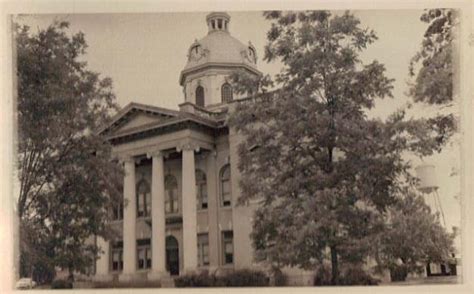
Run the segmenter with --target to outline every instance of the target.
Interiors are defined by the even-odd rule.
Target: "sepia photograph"
[[[470,96],[463,96],[463,46],[470,40],[462,39],[471,28],[469,9],[446,5],[399,9],[378,7],[371,9],[344,7],[329,9],[315,3],[303,9],[271,7],[258,10],[240,8],[187,11],[10,13],[7,17],[12,73],[12,116],[7,119],[13,126],[11,185],[13,255],[12,286],[14,290],[142,288],[325,287],[358,286],[370,287],[462,285],[472,264],[465,257],[465,225],[464,212],[469,194],[462,184],[469,181],[463,168],[470,159],[462,152],[469,126],[463,114]]]

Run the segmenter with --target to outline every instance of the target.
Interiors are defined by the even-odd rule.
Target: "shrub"
[[[408,274],[406,267],[402,266],[395,266],[391,268],[390,269],[390,273],[391,281],[394,282],[401,281],[405,281]]]
[[[324,265],[321,265],[316,272],[315,277],[314,275],[314,280],[313,284],[316,286],[323,286],[332,285],[331,278],[332,274],[330,269],[328,266]]]
[[[367,273],[359,266],[349,266],[342,270],[335,284],[336,285],[346,286],[361,285],[378,285],[379,281]],[[331,270],[329,266],[323,265],[317,271],[314,278],[314,285],[319,286],[325,286],[334,285],[332,282],[332,274]]]
[[[340,285],[345,285],[349,286],[356,285],[378,285],[379,281],[379,280],[375,279],[367,273],[361,268],[357,266],[351,266],[346,269],[343,274],[341,278]]]
[[[175,279],[175,286],[178,287],[210,287],[214,286],[215,282],[215,277],[210,275],[206,272],[199,274],[193,274],[181,276]]]
[[[73,284],[71,281],[59,279],[58,280],[54,280],[51,284],[51,289],[71,289],[73,288]]]
[[[242,270],[238,270],[223,277],[227,280],[227,286],[236,287],[250,287],[269,286],[269,279],[262,271],[244,269]]]
[[[287,286],[288,282],[288,278],[286,274],[284,273],[279,269],[278,269],[273,272],[274,286]]]
[[[249,270],[246,269],[242,270],[238,270],[231,273],[226,274],[222,276],[210,275],[207,273],[196,274],[186,275],[179,277],[175,279],[175,286],[178,287],[249,287],[268,286],[269,280],[267,276],[263,272],[254,270]]]

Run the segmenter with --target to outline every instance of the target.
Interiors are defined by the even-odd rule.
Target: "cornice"
[[[238,67],[243,68],[259,76],[263,76],[263,73],[257,69],[247,64],[243,63],[239,63],[219,62],[208,62],[194,67],[182,70],[180,74],[179,82],[182,87],[183,85],[185,76],[190,74],[211,68],[227,68],[231,69],[240,68]]]

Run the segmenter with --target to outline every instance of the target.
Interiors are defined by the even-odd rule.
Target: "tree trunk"
[[[338,260],[337,251],[336,246],[332,246],[330,247],[331,253],[331,262],[332,270],[331,283],[332,285],[336,285],[337,284],[339,279]]]

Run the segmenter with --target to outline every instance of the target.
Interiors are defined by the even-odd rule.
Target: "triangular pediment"
[[[162,121],[167,118],[159,117],[155,116],[144,113],[136,113],[130,118],[129,118],[127,122],[123,123],[120,127],[116,128],[115,132],[120,132],[125,130],[129,130],[138,127],[148,124]]]
[[[174,110],[167,109],[146,105],[134,103],[131,103],[119,111],[108,125],[99,130],[98,132],[105,135],[112,135],[131,130],[138,129],[143,126],[147,126],[155,124],[159,124],[175,117],[178,116],[179,112]]]

